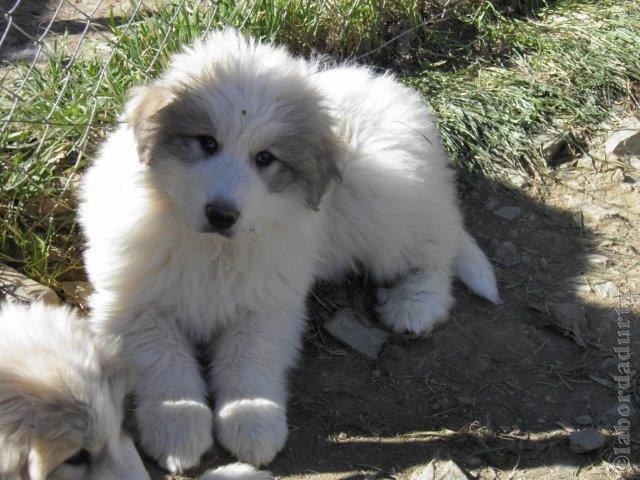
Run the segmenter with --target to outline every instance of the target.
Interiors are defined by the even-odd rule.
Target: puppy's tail
[[[251,465],[240,463],[234,463],[214,469],[208,470],[197,479],[200,480],[274,480],[270,472],[258,470]]]
[[[485,255],[468,232],[464,231],[456,262],[457,274],[460,279],[475,293],[487,299],[496,304],[502,303],[499,293],[494,273],[493,267]]]

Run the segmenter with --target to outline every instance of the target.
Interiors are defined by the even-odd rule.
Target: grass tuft
[[[0,131],[0,258],[43,283],[56,287],[59,281],[82,277],[80,257],[81,242],[74,214],[74,184],[96,146],[115,123],[127,89],[162,71],[171,53],[211,29],[230,25],[263,39],[287,44],[294,52],[307,55],[319,52],[394,69],[404,80],[424,94],[439,122],[443,140],[457,166],[497,177],[515,171],[541,175],[546,168],[535,144],[537,135],[554,129],[569,138],[576,148],[605,119],[613,101],[624,94],[633,98],[633,85],[640,80],[640,5],[636,2],[573,0],[461,0],[321,1],[266,0],[205,2],[184,0],[165,3],[147,12],[134,2],[120,18],[112,12],[110,23],[111,45],[87,45],[77,57],[66,48],[64,39],[51,45],[49,57],[34,67],[19,63],[1,69],[0,120],[9,122]]]

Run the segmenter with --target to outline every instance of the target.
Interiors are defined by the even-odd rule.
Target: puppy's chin
[[[213,238],[219,238],[229,240],[233,240],[237,235],[233,228],[226,230],[218,230],[208,225],[206,225],[197,230],[197,231],[203,235],[209,236]]]

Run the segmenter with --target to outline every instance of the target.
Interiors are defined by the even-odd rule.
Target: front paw
[[[212,423],[212,413],[206,404],[193,400],[167,401],[149,403],[141,402],[137,408],[136,413],[142,448],[164,468],[173,474],[180,473],[199,464],[201,456],[213,446]]]
[[[224,404],[217,414],[217,426],[218,440],[223,446],[240,460],[257,466],[268,464],[284,446],[288,433],[285,408],[269,400],[263,399],[243,399]]]

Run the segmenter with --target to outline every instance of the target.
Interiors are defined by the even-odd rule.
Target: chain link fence
[[[75,223],[76,191],[80,173],[99,143],[116,124],[127,89],[155,75],[163,68],[172,52],[213,28],[232,26],[262,38],[285,43],[296,53],[311,54],[317,51],[393,67],[401,63],[418,30],[440,21],[465,0],[396,1],[387,3],[370,0],[359,2],[344,1],[252,0],[240,1],[176,0],[155,2],[139,0],[0,0],[0,193],[0,261],[11,265],[44,283],[56,286],[59,281],[82,279],[81,239]]]
[[[108,131],[115,127],[128,89],[158,75],[173,52],[211,30],[230,25],[262,39],[286,44],[295,54],[325,53],[339,59],[348,58],[397,71],[427,98],[439,122],[443,141],[457,167],[480,170],[487,174],[533,174],[547,167],[535,144],[539,132],[558,133],[557,119],[563,119],[562,139],[573,141],[602,122],[612,99],[629,93],[640,75],[637,64],[638,6],[599,0],[606,8],[586,2],[531,0],[91,0],[0,0],[0,253],[0,261],[43,283],[56,287],[63,281],[83,280],[81,257],[82,240],[75,222],[77,184],[83,168]]]

